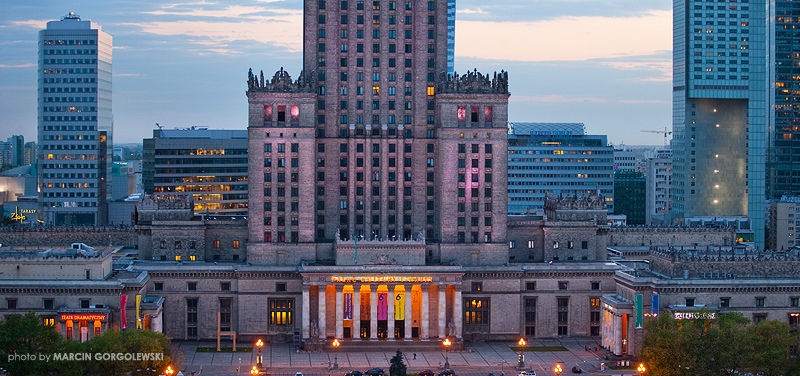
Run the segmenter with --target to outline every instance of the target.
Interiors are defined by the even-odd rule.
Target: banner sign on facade
[[[344,301],[343,302],[343,308],[344,310],[343,315],[343,319],[346,320],[352,320],[353,318],[353,293],[344,293],[343,296]]]
[[[377,316],[378,314],[377,320],[388,320],[388,310],[387,293],[378,293],[377,296],[378,301],[377,310]]]
[[[651,297],[651,315],[656,316],[658,315],[659,309],[659,295],[657,294],[652,294]]]
[[[395,294],[394,305],[395,303],[394,314],[394,320],[405,320],[404,312],[405,314],[405,292],[400,292]]]
[[[127,325],[126,308],[128,295],[122,295],[120,296],[121,318],[121,329],[123,330],[127,329]]]
[[[635,294],[635,328],[642,328],[643,324],[643,294]]]
[[[142,327],[142,322],[140,316],[140,311],[141,295],[136,295],[135,299],[136,301],[136,329],[141,331]]]

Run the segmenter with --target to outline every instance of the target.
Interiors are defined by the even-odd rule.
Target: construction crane
[[[667,131],[666,125],[663,131],[659,130],[641,130],[641,132],[663,134],[664,136],[664,147],[668,146],[668,135],[672,134],[674,132],[670,131]]]

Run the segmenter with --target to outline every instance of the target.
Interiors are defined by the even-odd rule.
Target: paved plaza
[[[365,371],[372,368],[382,368],[388,373],[390,359],[396,354],[391,342],[376,342],[375,352],[347,352],[347,342],[336,352],[320,352],[314,353],[296,352],[290,343],[286,344],[266,343],[262,350],[263,358],[263,371],[273,376],[294,376],[296,372],[302,372],[304,376],[343,375],[350,370]],[[413,351],[404,351],[408,374],[428,369],[439,373],[447,361],[458,376],[485,376],[492,372],[498,376],[502,374],[515,376],[519,373],[517,369],[518,352],[512,350],[513,342],[481,342],[466,344],[466,352],[417,352],[415,360]],[[525,356],[527,369],[535,371],[537,376],[555,376],[552,367],[561,362],[565,374],[571,374],[571,368],[575,365],[580,365],[585,373],[616,375],[624,374],[631,375],[632,371],[600,371],[600,362],[611,363],[604,359],[607,354],[603,349],[593,350],[598,345],[592,338],[572,338],[557,340],[533,340],[528,343],[529,347],[550,346],[564,346],[568,351],[526,351]],[[184,359],[180,367],[184,374],[217,375],[247,375],[256,361],[257,352],[196,352],[197,347],[216,348],[216,342],[182,342],[175,341],[172,350],[180,353]],[[238,347],[249,347],[253,344],[245,343]],[[339,370],[332,369],[334,363],[338,363]],[[593,351],[586,351],[586,346],[590,346]]]

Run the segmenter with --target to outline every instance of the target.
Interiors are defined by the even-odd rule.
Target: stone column
[[[317,319],[320,339],[324,341],[327,337],[326,326],[326,286],[322,285],[319,288],[319,294],[318,292],[319,300],[318,316]]]
[[[395,310],[394,303],[395,293],[393,284],[388,286],[389,291],[387,295],[387,305],[388,310],[387,317],[387,339],[391,341],[395,340],[394,332],[395,328],[394,312]]]
[[[429,287],[423,286],[422,290],[421,313],[420,335],[421,339],[426,341],[429,340],[429,328],[430,324],[429,315]]]
[[[343,334],[343,289],[337,287],[336,292],[336,311],[334,316],[336,321],[335,326],[335,338],[342,340]]]
[[[404,339],[409,341],[412,340],[412,307],[413,303],[412,298],[412,285],[407,285],[406,288],[405,312],[404,322],[405,328]]]
[[[446,285],[439,285],[439,294],[438,311],[438,315],[439,339],[442,340],[447,336],[446,317]]]
[[[462,339],[462,331],[463,306],[461,290],[461,286],[456,286],[455,293],[453,308],[453,320],[455,328],[455,335],[457,339]]]
[[[622,321],[621,316],[616,316],[615,314],[614,319],[614,346],[613,351],[615,355],[622,355]]]
[[[302,339],[309,339],[310,311],[310,295],[309,297],[310,290],[310,286],[303,286],[302,291]]]
[[[359,284],[354,286],[353,301],[353,317],[352,340],[356,341],[360,340],[360,288]]]
[[[370,313],[371,311],[370,320],[370,340],[377,340],[377,285],[371,285],[371,290]]]

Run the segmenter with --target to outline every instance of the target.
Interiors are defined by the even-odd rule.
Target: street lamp
[[[264,347],[264,342],[259,338],[255,344],[258,349],[257,359],[257,365],[259,369],[263,366],[262,349],[263,345]]]
[[[338,360],[338,353],[335,352],[335,358],[333,368],[334,370],[338,370],[339,369]],[[332,344],[336,352],[336,350],[340,346],[340,342],[337,340],[339,339],[334,339],[333,343]]]
[[[255,376],[259,374],[259,372],[258,367],[254,365],[250,371],[251,375]]]
[[[170,364],[168,365],[164,372],[165,375],[168,376],[172,376],[174,373],[174,371]]]
[[[561,364],[556,364],[556,366],[554,368],[554,372],[555,372],[557,376],[561,374],[563,371]]]
[[[446,337],[442,342],[442,343],[445,347],[445,352],[447,352],[449,348],[452,344],[452,342]],[[445,362],[444,369],[449,369],[450,367],[449,360],[447,356],[445,354]]]
[[[523,353],[526,342],[523,337],[519,339],[518,344],[520,346],[520,350],[518,356],[518,368],[520,369],[524,369],[525,367],[524,353]]]
[[[638,367],[637,366],[637,371],[638,371],[640,375],[644,375],[646,369],[643,363],[640,363]]]

